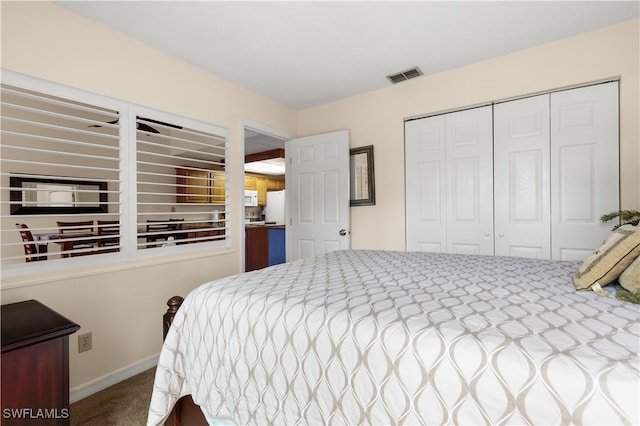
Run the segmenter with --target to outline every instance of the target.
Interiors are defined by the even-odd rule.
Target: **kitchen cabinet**
[[[245,227],[245,271],[251,271],[286,262],[285,244],[285,226],[274,226],[250,225]]]
[[[225,174],[221,172],[213,172],[212,175],[213,176],[212,183],[212,198],[214,203],[224,203],[226,195],[226,181]]]
[[[178,194],[177,199],[178,203],[211,203],[212,185],[212,176],[211,172],[203,170],[191,170],[179,168],[176,169],[177,175],[176,181]]]
[[[224,172],[204,170],[191,170],[179,168],[176,169],[177,196],[178,203],[224,203],[226,194],[226,181]]]
[[[267,190],[270,191],[277,191],[285,189],[285,180],[281,178],[266,178],[267,184]]]
[[[2,366],[1,385],[1,406],[3,414],[2,424],[11,425],[69,425],[69,352],[68,337],[81,327],[36,300],[29,300],[1,306],[2,346],[0,360]],[[22,417],[16,416],[4,416],[12,412],[19,412]]]
[[[263,206],[267,203],[266,191],[285,189],[285,179],[252,174],[245,174],[244,181],[245,185],[244,190],[257,190],[258,194],[258,204]]]
[[[256,181],[256,189],[258,192],[258,205],[264,206],[266,204],[267,182],[265,178],[257,178]]]
[[[285,243],[285,226],[269,226],[267,231],[268,235],[268,265],[270,266],[287,262],[286,261]]]
[[[226,180],[225,173],[221,171],[203,170],[193,170],[176,168],[177,198],[178,203],[224,203],[226,194]],[[284,189],[285,185],[284,179],[251,174],[245,174],[244,179],[244,189],[258,191],[258,204],[264,206],[267,200],[266,195],[267,191]]]
[[[250,271],[264,268],[268,266],[268,228],[265,226],[245,226],[245,271]]]
[[[256,190],[256,177],[252,175],[245,174],[244,181],[244,189],[249,190]]]
[[[216,241],[224,237],[224,229],[217,230],[205,229],[190,229],[187,233],[187,238],[190,240],[195,239],[199,239],[196,241],[190,241],[193,242]]]

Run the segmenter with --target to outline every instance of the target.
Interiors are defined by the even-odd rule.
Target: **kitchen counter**
[[[276,228],[280,228],[284,229],[286,226],[283,224],[267,224],[263,222],[259,222],[255,223],[249,222],[250,223],[245,223],[245,227],[261,227]]]
[[[213,223],[214,222],[201,222],[197,223],[185,223],[183,224],[181,229],[185,229],[189,230],[193,229],[212,228],[216,228],[218,227],[223,228],[223,227]]]

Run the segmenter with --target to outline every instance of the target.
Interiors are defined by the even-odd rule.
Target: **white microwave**
[[[258,205],[258,191],[256,190],[245,190],[244,193],[244,205],[247,207],[257,207]]]

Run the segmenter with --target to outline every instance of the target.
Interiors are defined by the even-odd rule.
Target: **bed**
[[[348,249],[204,283],[187,295],[178,310],[179,299],[171,299],[168,330],[158,364],[147,425],[196,423],[277,424],[633,424],[640,423],[640,305],[619,301],[609,285],[601,296],[590,291],[576,291],[571,277],[581,263],[519,258]],[[180,421],[181,415],[194,417]]]

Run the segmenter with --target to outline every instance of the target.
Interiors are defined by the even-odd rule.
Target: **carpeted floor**
[[[83,399],[70,405],[70,414],[71,426],[144,426],[146,423],[155,372],[155,367]]]

